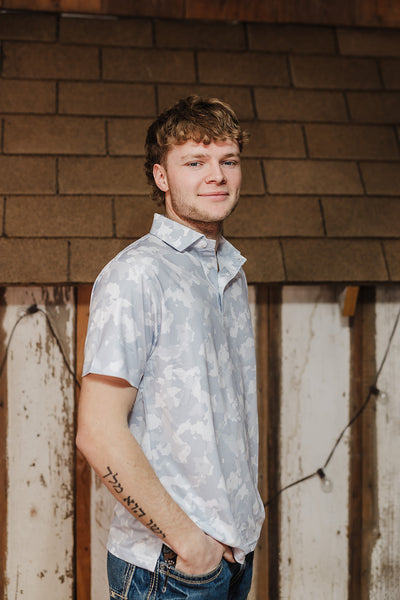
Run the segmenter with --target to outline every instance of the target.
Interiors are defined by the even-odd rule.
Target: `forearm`
[[[128,417],[136,398],[136,389],[129,386],[126,381],[103,376],[89,375],[83,378],[81,394],[79,402],[77,445],[102,481],[121,504],[134,516],[180,555],[185,556],[204,534],[170,496],[159,480],[140,446],[130,431],[128,425]]]
[[[186,554],[185,549],[190,539],[194,540],[204,534],[171,497],[162,485],[140,446],[127,428],[118,432],[118,440],[111,431],[97,439],[82,441],[80,445],[83,453],[102,481],[114,496],[130,513],[181,556]]]

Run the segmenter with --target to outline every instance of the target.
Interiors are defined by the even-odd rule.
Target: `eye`
[[[187,163],[187,166],[192,167],[197,167],[201,165],[200,161],[191,161]]]
[[[237,160],[233,160],[229,159],[231,160],[226,160],[221,163],[229,167],[233,167],[238,165],[239,164]]]

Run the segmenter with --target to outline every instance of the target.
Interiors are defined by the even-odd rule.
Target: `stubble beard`
[[[171,193],[171,206],[175,214],[190,227],[195,230],[200,231],[206,235],[209,234],[213,236],[221,233],[225,219],[231,215],[237,207],[239,200],[239,194],[232,206],[228,207],[222,216],[218,218],[205,214],[207,210],[203,210],[195,206],[184,206]]]

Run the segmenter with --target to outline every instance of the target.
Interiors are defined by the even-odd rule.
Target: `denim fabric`
[[[108,552],[108,560],[107,564],[110,595],[110,600],[246,600],[251,586],[253,553],[247,554],[245,564],[232,563],[222,560],[218,567],[208,574],[199,576],[190,576],[183,573],[166,563],[161,555],[153,572],[131,565]]]

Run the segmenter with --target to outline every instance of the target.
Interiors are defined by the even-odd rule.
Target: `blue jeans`
[[[245,564],[229,563],[223,559],[216,569],[206,575],[194,576],[186,575],[167,562],[162,551],[154,573],[130,564],[108,553],[107,566],[110,596],[110,600],[246,600],[251,586],[253,559],[253,553],[247,554]]]

